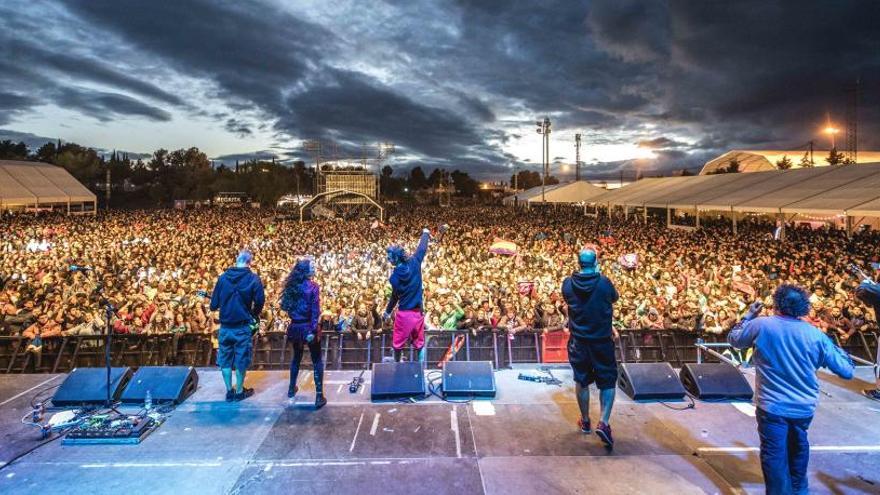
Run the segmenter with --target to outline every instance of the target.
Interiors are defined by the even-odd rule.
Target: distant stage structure
[[[311,199],[300,206],[300,221],[310,218],[339,219],[348,220],[373,216],[383,221],[384,209],[380,203],[380,186],[378,173],[385,158],[395,150],[391,143],[382,143],[372,146],[361,146],[360,157],[339,158],[339,146],[318,141],[307,141],[303,147],[315,157],[316,171],[315,195]],[[324,160],[327,152],[332,159]]]

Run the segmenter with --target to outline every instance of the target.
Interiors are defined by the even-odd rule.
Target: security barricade
[[[499,369],[522,363],[565,362],[563,351],[568,339],[564,332],[552,332],[546,335],[540,330],[525,330],[512,334],[502,328],[496,329],[484,328],[474,332],[462,330],[426,330],[427,365],[433,368],[445,358],[451,360],[490,361]],[[19,337],[0,337],[0,373],[24,373],[29,372],[64,373],[78,367],[102,367],[105,362],[105,335],[44,338],[40,348],[30,347],[30,340]],[[141,335],[113,335],[111,358],[113,366],[180,365],[203,367],[216,363],[216,343],[211,334],[175,334]],[[681,331],[633,329],[621,330],[617,348],[618,359],[622,362],[668,362],[677,368],[688,362],[697,362],[698,351],[695,345],[699,338],[706,343],[725,343],[726,335],[698,334]],[[360,339],[353,333],[328,333],[323,336],[323,350],[326,369],[369,369],[371,365],[393,355],[390,332]],[[254,335],[253,369],[288,369],[293,350],[283,331]],[[866,361],[876,361],[878,345],[878,331],[856,333],[844,342],[836,335],[829,335],[847,352]],[[418,359],[408,346],[403,355],[408,360]],[[302,368],[311,368],[310,356],[306,351]],[[718,361],[712,354],[702,353],[703,361]]]

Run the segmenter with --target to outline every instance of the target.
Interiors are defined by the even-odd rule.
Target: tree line
[[[285,164],[271,160],[249,160],[232,164],[215,163],[203,152],[196,147],[174,150],[158,149],[148,158],[130,158],[128,154],[113,152],[107,155],[75,143],[49,142],[32,151],[25,142],[0,141],[0,159],[38,161],[61,166],[103,200],[108,170],[110,174],[112,206],[171,206],[174,200],[206,200],[221,192],[244,192],[251,198],[265,206],[272,206],[284,194],[314,195],[316,184],[315,168],[301,161]],[[457,195],[472,197],[479,192],[480,183],[461,170],[447,171],[438,167],[426,175],[423,169],[417,166],[408,171],[395,169],[387,165],[382,168],[379,177],[382,197],[405,198],[427,189],[445,185],[452,188]],[[521,176],[520,189],[534,183],[533,176]]]

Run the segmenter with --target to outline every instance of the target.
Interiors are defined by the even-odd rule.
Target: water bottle
[[[145,396],[145,403],[144,407],[148,413],[151,411],[153,406],[151,393],[148,389]]]

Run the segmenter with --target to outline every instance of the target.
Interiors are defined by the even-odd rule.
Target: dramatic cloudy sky
[[[323,138],[351,146],[387,140],[396,144],[395,166],[458,167],[485,178],[506,176],[513,167],[530,167],[541,160],[541,145],[533,121],[546,115],[553,120],[551,151],[557,175],[571,175],[576,131],[584,134],[583,160],[592,174],[615,174],[618,170],[690,168],[729,148],[801,149],[810,139],[827,148],[827,138],[818,133],[827,117],[842,124],[846,111],[846,87],[861,78],[860,147],[880,149],[880,1],[612,0],[602,1],[300,0],[225,1],[213,0],[3,0],[0,4],[0,137],[36,142],[58,138],[100,148],[147,152],[159,148],[198,147],[220,160],[274,155],[285,160],[303,155],[302,140]]]

